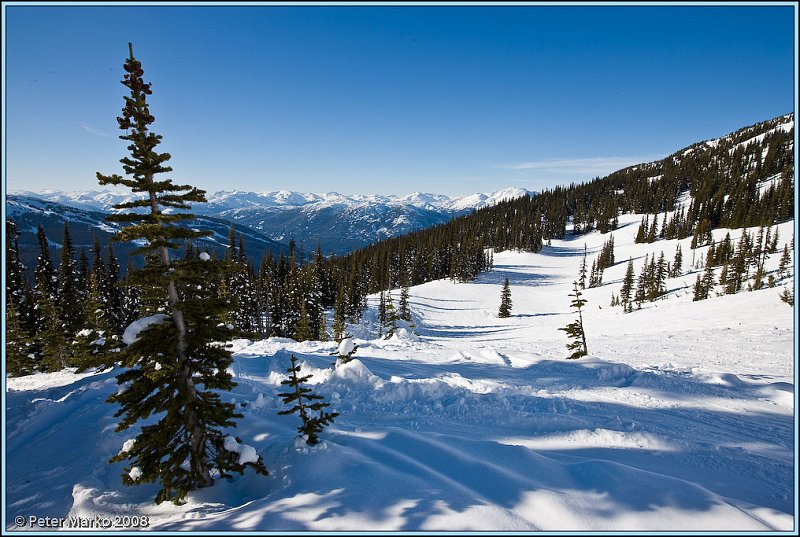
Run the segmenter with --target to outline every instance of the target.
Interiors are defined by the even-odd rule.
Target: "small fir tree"
[[[299,342],[311,340],[312,336],[309,317],[306,309],[305,301],[301,301],[300,306],[300,317],[296,325],[295,332],[295,340]]]
[[[499,308],[498,316],[501,318],[506,318],[511,317],[512,303],[510,286],[508,277],[506,277],[501,291],[501,300]]]
[[[290,387],[290,391],[278,394],[286,405],[294,403],[290,409],[278,412],[279,415],[287,415],[297,412],[303,423],[297,427],[297,432],[306,437],[306,444],[312,446],[319,443],[319,435],[326,426],[330,425],[339,414],[336,412],[330,413],[322,409],[331,405],[323,402],[324,397],[313,393],[311,389],[302,385],[309,380],[312,375],[297,377],[301,368],[297,363],[296,357],[291,355],[291,366],[286,370],[290,374],[289,379],[285,380],[280,384]]]
[[[574,308],[578,315],[578,319],[564,327],[558,329],[566,332],[569,338],[574,340],[567,344],[567,349],[572,352],[567,359],[576,359],[588,354],[585,334],[582,322],[582,313],[581,308],[588,302],[582,296],[577,282],[573,282],[574,284],[573,293],[568,295],[574,297],[571,303],[571,307]]]
[[[407,322],[411,322],[412,318],[408,303],[409,297],[409,288],[407,284],[403,284],[401,288],[400,298],[397,312],[399,319]]]
[[[397,329],[398,315],[393,303],[391,291],[387,291],[386,296],[386,311],[384,324],[385,332],[385,339],[388,339],[392,337]]]
[[[781,300],[786,303],[793,308],[794,302],[794,291],[792,287],[786,286],[780,296]]]
[[[682,273],[682,266],[683,256],[680,243],[679,245],[678,243],[675,254],[671,268],[670,275],[671,278],[679,277]]]
[[[789,249],[787,244],[785,244],[781,257],[779,261],[778,269],[780,278],[785,278],[788,274],[787,270],[791,263],[791,257]]]

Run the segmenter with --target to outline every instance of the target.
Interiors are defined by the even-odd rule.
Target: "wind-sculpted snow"
[[[271,474],[267,478],[249,472],[190,494],[188,505],[151,504],[158,485],[122,486],[123,464],[105,461],[129,446],[137,431],[115,432],[114,407],[102,401],[117,390],[113,371],[76,374],[68,371],[7,380],[7,529],[14,530],[14,516],[146,516],[156,531],[700,531],[791,531],[795,522],[793,311],[777,297],[791,279],[779,281],[777,287],[692,302],[695,268],[667,281],[668,295],[629,314],[608,306],[612,292],[618,293],[629,257],[639,273],[645,254],[674,251],[679,240],[634,245],[635,224],[642,216],[628,214],[615,234],[617,264],[605,270],[603,287],[585,289],[584,321],[590,355],[566,361],[565,335],[556,329],[573,320],[568,296],[586,243],[591,258],[608,238],[594,233],[553,243],[538,253],[494,252],[495,269],[470,283],[434,282],[411,288],[409,301],[416,329],[403,326],[389,339],[378,336],[377,296],[371,296],[361,326],[347,326],[357,348],[350,363],[335,365],[338,343],[277,338],[233,341],[234,362],[229,368],[238,386],[221,396],[244,414],[237,427],[225,430],[229,447],[248,460],[261,454]],[[321,435],[321,444],[312,448],[297,438],[298,417],[277,415],[285,407],[278,398],[293,354],[310,386],[341,415]],[[511,318],[497,318],[502,282],[509,277],[513,302]],[[780,225],[781,241],[791,239],[793,222]],[[766,269],[775,271],[778,256],[769,257]],[[692,256],[687,239],[681,242],[685,255]],[[704,259],[706,246],[694,254]]]

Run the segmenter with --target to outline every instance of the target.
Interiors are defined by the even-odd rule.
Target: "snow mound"
[[[339,356],[346,356],[350,354],[355,349],[356,345],[351,338],[344,338],[340,343],[337,352]]]
[[[406,328],[399,328],[394,331],[391,338],[390,337],[388,341],[396,343],[419,342],[420,338],[410,330]]]
[[[257,463],[258,459],[258,455],[254,447],[247,444],[240,444],[235,437],[228,435],[223,439],[223,448],[230,452],[237,453],[240,455],[238,463],[243,465],[249,463]]]
[[[344,386],[352,388],[370,388],[377,389],[383,385],[384,381],[375,375],[358,359],[354,359],[349,362],[340,365],[333,371],[328,380],[328,385],[333,386]]]

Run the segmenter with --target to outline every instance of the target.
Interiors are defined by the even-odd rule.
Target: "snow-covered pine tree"
[[[31,342],[30,336],[24,329],[15,302],[14,297],[9,295],[6,302],[6,318],[5,345],[6,371],[9,376],[20,376],[27,375],[33,372],[36,364],[30,348]]]
[[[323,409],[331,405],[323,402],[324,398],[320,395],[313,394],[311,389],[301,385],[310,379],[311,375],[297,377],[301,368],[297,363],[295,356],[291,354],[291,366],[286,370],[290,375],[288,379],[280,383],[289,387],[290,391],[278,394],[286,405],[295,403],[290,409],[278,412],[279,415],[287,415],[297,412],[303,423],[297,427],[297,432],[306,437],[306,444],[312,446],[319,443],[319,435],[326,426],[330,425],[339,414],[338,412],[329,413]],[[312,416],[312,412],[318,415]]]
[[[501,291],[501,300],[498,313],[498,317],[502,318],[506,318],[511,317],[512,303],[510,285],[508,276],[506,277]]]
[[[58,275],[58,287],[57,292],[59,317],[64,328],[66,337],[71,338],[80,329],[83,322],[78,286],[78,275],[74,249],[70,233],[69,222],[65,220]]]
[[[163,164],[171,158],[169,154],[154,151],[163,138],[149,130],[155,118],[151,115],[147,101],[151,85],[142,81],[143,71],[129,43],[129,56],[124,65],[126,73],[122,82],[130,91],[118,123],[125,134],[119,137],[129,142],[130,157],[121,159],[125,173],[132,178],[96,173],[100,184],[125,185],[135,193],[145,193],[145,198],[115,205],[115,209],[126,210],[145,207],[146,212],[128,212],[109,216],[107,220],[127,223],[117,235],[118,240],[145,242],[135,253],[156,254],[152,263],[128,276],[135,286],[165,290],[169,310],[167,315],[149,319],[150,326],[126,337],[128,347],[116,355],[126,368],[117,378],[118,383],[128,387],[109,397],[108,401],[122,406],[115,415],[122,418],[115,430],[123,431],[150,417],[155,418],[144,423],[133,447],[112,457],[110,462],[131,461],[122,477],[126,485],[160,481],[161,488],[155,499],[156,503],[168,500],[181,504],[190,490],[212,485],[212,470],[225,477],[232,471],[243,472],[246,465],[266,474],[261,458],[240,465],[234,453],[224,448],[224,428],[235,426],[236,413],[233,404],[223,402],[217,392],[230,390],[234,385],[227,370],[232,361],[230,350],[218,343],[229,339],[230,331],[218,320],[227,306],[204,290],[204,285],[220,277],[225,268],[225,261],[197,260],[174,261],[170,259],[170,249],[179,247],[179,241],[208,234],[177,226],[178,222],[193,218],[191,214],[178,212],[166,214],[161,209],[189,209],[189,202],[205,202],[205,192],[189,185],[174,185],[170,179],[156,180],[155,175],[172,170]]]
[[[26,351],[23,361],[16,370],[18,374],[32,372],[36,365],[31,336],[36,329],[36,315],[33,292],[25,275],[26,268],[19,257],[19,235],[16,224],[11,220],[6,220],[6,279],[7,321],[6,344]],[[11,325],[12,321],[18,323],[12,334]],[[13,304],[14,309],[13,316],[10,308]]]
[[[567,344],[567,349],[572,353],[566,358],[571,359],[576,359],[588,354],[584,329],[582,322],[582,314],[581,309],[587,302],[582,296],[577,281],[574,284],[573,293],[568,295],[574,298],[570,305],[575,309],[578,315],[578,319],[564,327],[557,329],[565,332],[573,341]]]
[[[315,339],[318,341],[325,342],[329,340],[329,335],[327,331],[327,321],[326,316],[324,311],[322,311],[319,316],[318,325],[318,331]]]

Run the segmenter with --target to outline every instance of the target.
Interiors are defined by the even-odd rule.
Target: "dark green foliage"
[[[289,379],[282,381],[282,385],[288,386],[292,391],[278,394],[286,405],[293,404],[290,409],[278,412],[279,415],[287,415],[297,412],[302,420],[302,424],[296,428],[300,435],[305,435],[307,444],[312,446],[319,443],[319,435],[326,426],[330,425],[339,413],[329,413],[323,410],[331,404],[322,402],[324,398],[318,394],[313,394],[311,388],[304,387],[303,383],[307,382],[311,375],[298,377],[298,373],[301,369],[294,355],[291,355],[291,365],[287,370],[290,375]]]
[[[577,281],[575,281],[573,291],[569,296],[574,297],[570,305],[574,308],[578,315],[578,319],[564,327],[558,329],[566,332],[568,336],[572,341],[567,344],[567,349],[572,352],[567,359],[576,359],[588,354],[585,334],[582,322],[582,315],[581,308],[588,302],[581,298],[582,295],[579,289]]]
[[[386,292],[385,319],[383,325],[385,332],[385,339],[388,339],[392,337],[397,328],[398,317],[397,312],[394,306],[392,297],[391,290]]]
[[[615,264],[614,247],[614,237],[613,233],[604,244],[597,259],[597,269],[601,271],[611,267]]]
[[[682,273],[682,268],[683,256],[680,243],[678,244],[672,264],[669,276],[674,278],[679,277]]]
[[[511,316],[512,305],[511,294],[510,286],[508,277],[506,277],[501,291],[501,302],[499,307],[498,316],[501,318],[507,318]]]
[[[794,306],[794,292],[793,288],[789,287],[785,287],[783,291],[780,296],[781,300],[787,304],[792,307]]]
[[[619,301],[623,306],[626,312],[630,312],[632,308],[632,294],[635,274],[632,259],[629,259],[629,261],[623,281],[619,297]]]
[[[408,303],[409,295],[409,288],[407,284],[402,284],[398,308],[397,313],[399,319],[407,322],[411,322],[412,318]]]
[[[791,257],[788,245],[785,245],[783,250],[782,255],[779,261],[779,265],[778,269],[780,278],[786,278],[789,274],[787,270],[791,263]]]
[[[300,312],[299,319],[296,325],[295,334],[295,341],[307,341],[312,339],[312,334],[310,325],[310,321],[305,302],[300,302]]]
[[[587,246],[585,242],[584,247],[584,251],[581,263],[579,270],[579,277],[578,281],[581,289],[585,289],[587,270]]]
[[[13,296],[8,296],[6,306],[6,321],[5,344],[6,370],[8,375],[13,376],[20,376],[29,374],[33,372],[36,366],[35,356],[33,355],[31,346],[32,342],[30,335],[23,329],[19,313],[14,300]]]
[[[78,272],[68,222],[65,222],[57,281],[57,292],[59,317],[67,335],[70,337],[80,330],[84,320],[80,306],[80,297],[78,285]]]
[[[230,350],[217,342],[228,340],[233,333],[221,322],[229,306],[209,283],[220,280],[230,264],[224,261],[192,259],[170,260],[170,250],[184,241],[204,234],[176,224],[180,221],[192,219],[194,215],[177,212],[163,213],[162,208],[189,209],[189,202],[205,202],[204,192],[188,185],[173,185],[170,179],[155,181],[156,174],[172,171],[165,163],[171,155],[155,152],[162,137],[149,131],[155,119],[150,113],[146,97],[151,94],[150,85],[143,82],[141,63],[131,54],[125,64],[126,74],[122,82],[130,91],[118,123],[125,134],[119,138],[129,141],[130,156],[120,159],[127,177],[97,174],[100,183],[127,186],[135,193],[146,193],[144,198],[116,205],[116,209],[126,210],[142,208],[143,212],[124,212],[110,216],[109,220],[128,224],[117,235],[116,240],[143,242],[136,252],[146,254],[145,267],[129,274],[126,284],[139,288],[145,303],[149,301],[153,310],[165,312],[112,360],[121,362],[125,370],[117,376],[118,383],[127,388],[111,396],[109,402],[119,404],[117,431],[123,431],[146,419],[133,448],[112,458],[110,462],[131,461],[122,480],[128,485],[160,481],[161,488],[155,500],[182,503],[189,491],[212,484],[212,471],[226,477],[231,471],[242,472],[243,468],[223,446],[226,428],[235,426],[236,413],[233,404],[223,402],[218,392],[230,390],[235,384],[227,370],[232,361]],[[128,476],[133,466],[140,470],[138,480]],[[260,457],[254,468],[265,472]]]

